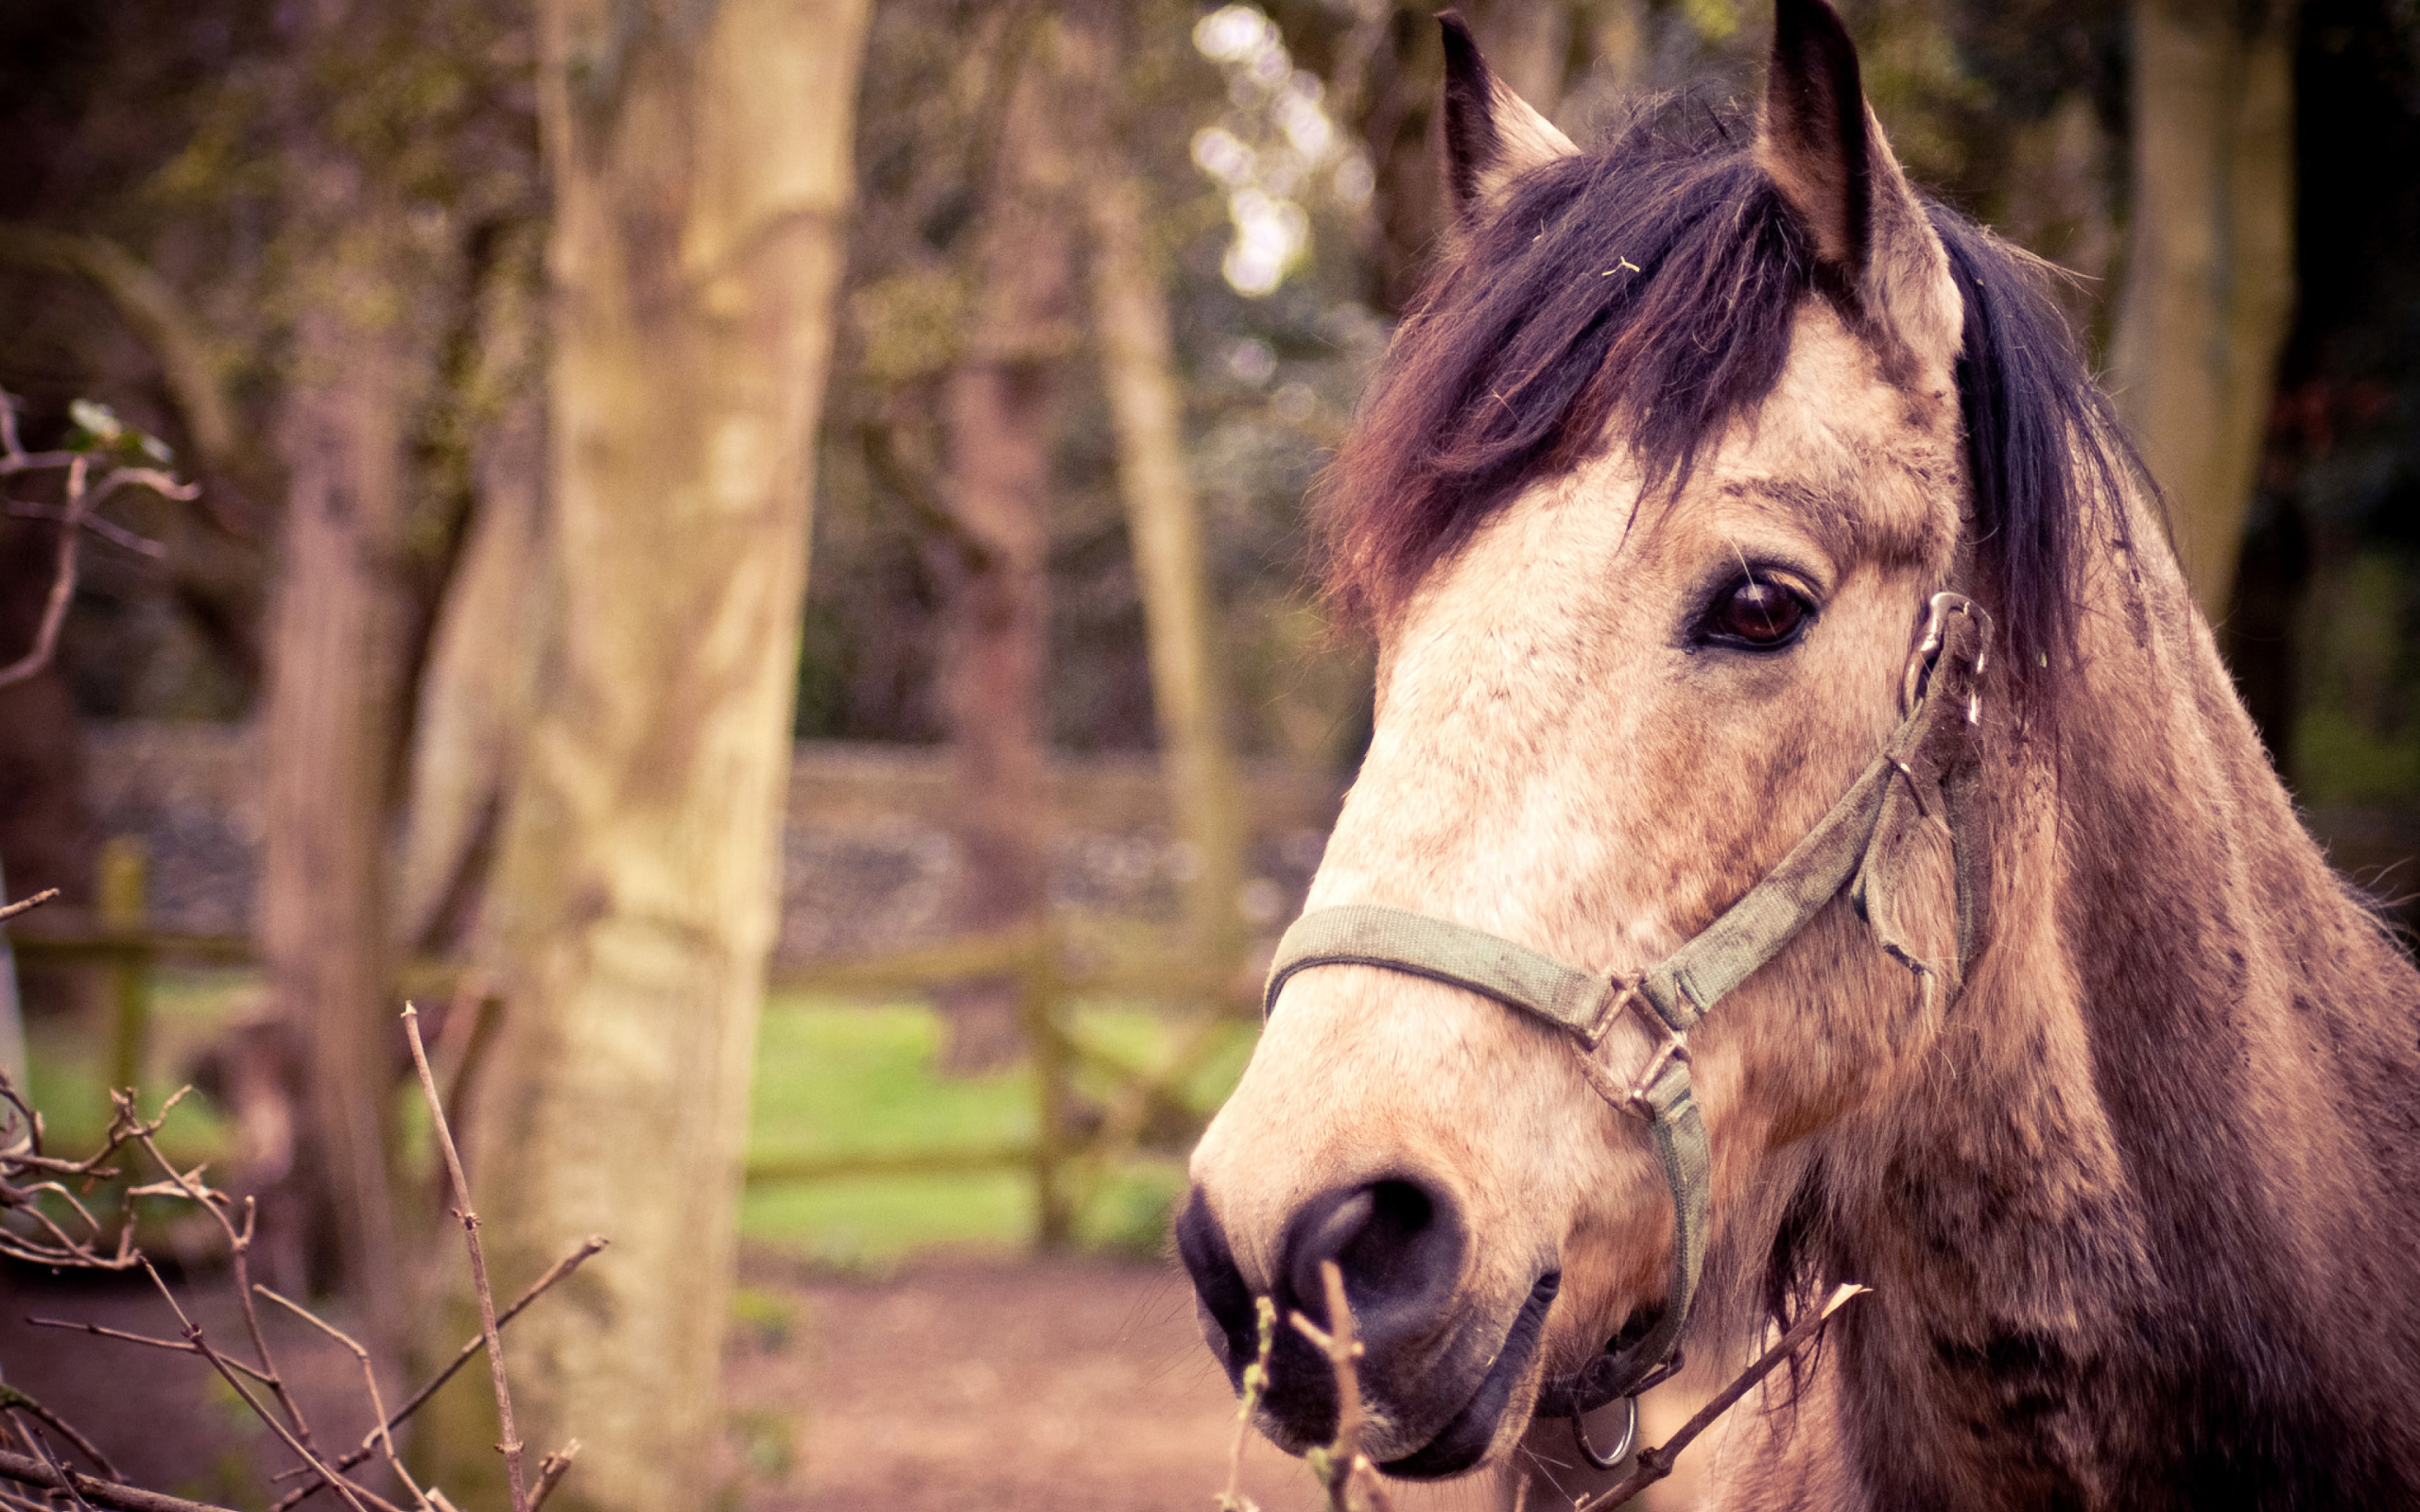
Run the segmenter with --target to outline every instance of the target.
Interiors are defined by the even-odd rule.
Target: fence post
[[[1033,1148],[1037,1211],[1036,1243],[1044,1250],[1064,1249],[1073,1238],[1073,1204],[1065,1177],[1072,1067],[1063,1022],[1056,933],[1046,919],[1035,928],[1035,945],[1020,979],[1023,1013],[1033,1057],[1037,1125]]]
[[[114,835],[104,841],[99,854],[98,882],[99,920],[106,935],[128,937],[112,954],[112,1020],[108,1086],[112,1089],[133,1088],[141,1082],[148,1034],[151,967],[150,951],[139,938],[147,919],[147,858],[143,841],[135,835]]]

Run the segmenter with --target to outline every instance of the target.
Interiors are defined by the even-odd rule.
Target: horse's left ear
[[[1857,53],[1838,14],[1825,0],[1777,0],[1768,92],[1757,146],[1757,159],[1813,232],[1820,259],[1856,279],[1864,272],[1870,253],[1874,191],[1873,154]]]
[[[1579,151],[1569,138],[1489,70],[1462,16],[1450,9],[1438,13],[1444,47],[1443,125],[1446,189],[1458,221],[1467,223],[1521,173]]]
[[[1945,338],[1950,352],[1956,351],[1960,318],[1944,252],[1921,204],[1899,168],[1863,98],[1857,50],[1838,14],[1826,0],[1776,0],[1772,61],[1755,156],[1812,233],[1818,257],[1909,335]],[[1918,339],[1919,350],[1937,342]]]

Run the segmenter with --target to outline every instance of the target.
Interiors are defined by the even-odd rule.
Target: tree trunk
[[[388,1112],[394,1080],[384,874],[395,713],[400,707],[407,592],[399,576],[407,483],[403,427],[413,364],[394,304],[404,284],[400,216],[351,163],[314,146],[300,167],[302,223],[328,229],[323,256],[304,275],[307,296],[296,332],[294,368],[280,440],[288,465],[287,510],[269,635],[270,662],[266,713],[267,815],[259,928],[276,1012],[300,1050],[300,1146],[291,1181],[253,1173],[274,1190],[264,1222],[286,1228],[273,1254],[305,1232],[324,1246],[331,1237],[345,1286],[370,1308],[382,1344],[400,1335]]]
[[[537,690],[539,646],[546,624],[542,504],[545,443],[543,402],[533,393],[510,403],[481,447],[476,469],[476,498],[467,540],[440,608],[421,681],[404,840],[396,871],[396,937],[406,949],[442,952],[458,946],[470,931]]]
[[[1118,472],[1147,626],[1154,708],[1178,827],[1197,864],[1189,886],[1191,944],[1207,959],[1224,961],[1239,947],[1236,902],[1243,877],[1246,825],[1227,740],[1226,703],[1213,651],[1217,622],[1203,554],[1200,515],[1184,455],[1182,396],[1176,381],[1166,294],[1148,249],[1141,187],[1115,162],[1090,186],[1091,263],[1096,335],[1118,445]]]
[[[948,505],[961,537],[942,548],[946,605],[941,696],[952,740],[954,828],[962,854],[954,922],[971,934],[1041,923],[1047,904],[1046,847],[1051,822],[1046,767],[1048,644],[1048,510],[1055,409],[1068,346],[1072,246],[1061,163],[1048,133],[1046,75],[1028,66],[1012,87],[977,241],[979,304],[967,352],[943,382]],[[950,1033],[943,1064],[960,1074],[994,1069],[1011,1058],[1022,1042],[1020,984],[1006,979],[958,984],[942,997]]]
[[[810,444],[826,369],[850,181],[850,131],[865,0],[725,0],[678,26],[626,0],[547,0],[541,8],[541,107],[555,195],[550,406],[552,630],[491,900],[505,1011],[496,1057],[475,1099],[475,1181],[499,1294],[517,1289],[589,1232],[609,1234],[614,1246],[513,1327],[506,1345],[529,1459],[577,1435],[587,1446],[552,1506],[687,1512],[712,1504],[721,1347],[729,1307],[753,1030],[776,919],[777,866],[808,541]],[[493,1438],[457,1396],[438,1455],[456,1502],[495,1476]]]
[[[2136,0],[2134,11],[2134,238],[2112,353],[2120,409],[2151,471],[2169,495],[2175,543],[2198,605],[2215,621],[2227,607],[2269,413],[2275,365],[2293,304],[2293,9],[2289,0],[2244,8],[2219,0]]]

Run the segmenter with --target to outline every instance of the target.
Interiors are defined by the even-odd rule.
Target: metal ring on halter
[[[1928,604],[1925,629],[1903,672],[1901,709],[1903,716],[1910,713],[1923,694],[1946,642],[1948,619],[1953,615],[1971,615],[1984,620],[1988,634],[1988,621],[1978,605],[1963,595],[1951,591],[1934,594]],[[1979,649],[1973,672],[1979,680],[1989,657],[1987,644]],[[1978,722],[1979,707],[1970,709],[1969,723]]]
[[[1599,1453],[1588,1441],[1582,1415],[1575,1413],[1570,1418],[1575,1445],[1585,1461],[1599,1470],[1614,1470],[1630,1455],[1637,1436],[1639,1418],[1636,1396],[1621,1398],[1628,1409],[1626,1425],[1618,1444],[1608,1453]]]

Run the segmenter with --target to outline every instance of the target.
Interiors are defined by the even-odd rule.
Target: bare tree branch
[[[1608,1490],[1576,1503],[1571,1512],[1599,1512],[1620,1505],[1671,1473],[1678,1454],[1752,1388],[1813,1338],[1836,1312],[1868,1288],[1851,1282],[1839,1285],[1821,1307],[1809,1309],[1761,1356],[1700,1408],[1664,1445],[1640,1451],[1632,1475]]]
[[[81,526],[101,539],[136,554],[155,559],[164,557],[167,548],[161,542],[137,534],[89,512],[81,522]],[[66,516],[63,510],[42,505],[11,500],[6,511],[13,518],[47,521],[65,523]]]
[[[76,1493],[92,1505],[120,1512],[229,1512],[229,1509],[81,1474],[58,1470],[35,1457],[0,1449],[0,1476],[17,1483]]]
[[[20,444],[14,396],[0,390],[0,475],[59,468],[65,469],[64,502],[57,517],[60,527],[51,583],[32,646],[15,661],[0,668],[0,689],[29,679],[50,662],[78,576],[78,555],[83,533],[95,509],[121,486],[141,486],[172,499],[190,500],[199,496],[199,490],[158,469],[140,466],[113,466],[95,482],[92,475],[95,454],[78,451],[28,455]]]
[[[1274,1342],[1276,1313],[1273,1303],[1266,1295],[1254,1298],[1257,1326],[1256,1359],[1242,1373],[1236,1435],[1231,1450],[1227,1486],[1218,1499],[1219,1512],[1260,1512],[1256,1504],[1241,1493],[1242,1462],[1252,1426],[1252,1418],[1269,1383],[1269,1364]]]
[[[65,1330],[170,1351],[200,1354],[196,1347],[185,1341],[165,1339],[121,1331],[83,1321],[38,1317],[29,1317],[26,1320],[29,1326]],[[255,1367],[232,1358],[227,1363],[265,1386],[269,1383],[269,1378]]]
[[[501,1432],[499,1449],[505,1459],[513,1512],[529,1512],[530,1504],[523,1463],[524,1447],[516,1432],[495,1305],[478,1233],[478,1223],[458,1152],[446,1122],[445,1109],[422,1040],[416,1009],[407,1003],[402,1014],[408,1044],[457,1196],[457,1214],[463,1228],[471,1272],[481,1315],[483,1340],[490,1362]]]
[[[560,1261],[496,1316],[498,1329],[508,1324],[546,1290],[577,1269],[583,1262],[607,1246],[609,1242],[601,1236],[592,1236],[570,1254]],[[484,1349],[485,1336],[476,1334],[460,1348],[456,1356],[415,1392],[384,1423],[387,1430],[398,1427]],[[348,1469],[372,1454],[378,1429],[372,1430],[360,1446],[334,1463],[337,1470]],[[273,1504],[269,1512],[284,1512],[322,1488],[325,1483],[314,1479],[310,1484],[293,1490]],[[277,1480],[311,1472],[300,1469],[282,1472]]]
[[[14,918],[57,899],[60,895],[60,889],[53,887],[15,902],[0,905],[0,922]]]
[[[334,1339],[354,1356],[361,1369],[373,1412],[372,1435],[389,1469],[411,1495],[417,1506],[424,1512],[430,1506],[426,1497],[395,1452],[383,1399],[370,1352],[349,1334],[300,1304],[265,1286],[255,1285],[256,1293],[275,1302]]]
[[[562,1480],[581,1447],[579,1440],[572,1438],[562,1450],[545,1456],[541,1464],[538,1481],[531,1493],[530,1512],[538,1512]]]
[[[120,1473],[108,1458],[83,1435],[36,1400],[12,1386],[0,1383],[0,1407],[23,1412],[50,1427],[63,1437],[109,1480],[121,1479]]]
[[[252,1395],[221,1354],[209,1343],[202,1329],[192,1321],[153,1266],[147,1260],[142,1267],[178,1317],[184,1334],[248,1407],[283,1440],[291,1452],[328,1480],[357,1512],[402,1512],[402,1508],[326,1469],[308,1445]]]
[[[253,1232],[255,1211],[252,1198],[245,1198],[245,1222],[239,1232],[226,1211],[233,1204],[227,1196],[199,1182],[199,1169],[192,1177],[179,1173],[158,1149],[155,1125],[136,1131],[138,1142],[167,1177],[177,1193],[208,1211],[217,1223],[228,1243],[239,1304],[266,1384],[285,1414],[298,1447],[306,1459],[311,1459],[312,1432],[298,1403],[283,1383],[260,1323],[257,1308],[252,1299],[248,1259]],[[188,1325],[187,1338],[198,1345],[203,1356],[216,1364],[217,1356]],[[130,1115],[134,1107],[132,1091],[112,1091],[124,1112]]]
[[[1331,1330],[1323,1331],[1299,1311],[1290,1314],[1290,1325],[1326,1356],[1334,1371],[1339,1400],[1338,1425],[1335,1439],[1323,1449],[1313,1450],[1305,1457],[1326,1487],[1332,1512],[1391,1512],[1391,1502],[1380,1484],[1375,1467],[1360,1447],[1364,1412],[1357,1378],[1357,1362],[1365,1350],[1356,1336],[1354,1321],[1339,1264],[1330,1259],[1320,1264]]]

